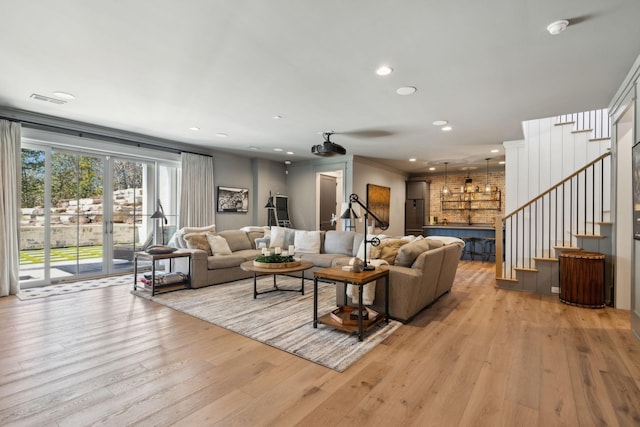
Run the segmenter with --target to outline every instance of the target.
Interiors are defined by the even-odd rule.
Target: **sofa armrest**
[[[208,255],[205,251],[198,249],[181,248],[181,252],[191,252],[191,287],[200,287],[208,285]],[[180,271],[185,273],[189,271],[189,267],[187,264],[189,258],[176,258],[174,266],[174,271]]]

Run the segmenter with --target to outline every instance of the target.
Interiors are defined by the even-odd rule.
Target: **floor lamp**
[[[273,203],[273,199],[271,191],[270,190],[267,204],[263,207],[267,209],[268,219],[268,227],[272,226],[272,210],[276,209],[275,208],[275,206]]]
[[[162,244],[164,247],[165,243],[164,226],[168,222],[166,217],[164,214],[162,207],[160,206],[154,213],[151,217],[151,219],[160,219],[162,234]]]
[[[354,203],[360,206],[364,211],[365,228],[364,235],[364,270],[374,270],[376,266],[370,265],[367,261],[368,256],[367,249],[367,244],[374,246],[378,246],[380,243],[380,239],[374,236],[370,241],[367,236],[368,234],[368,217],[370,216],[379,223],[382,230],[388,229],[389,225],[388,223],[381,220],[360,201],[358,195],[353,192],[349,197],[349,202],[347,210],[341,215],[341,219],[346,217],[352,220],[357,218],[356,214],[353,209],[353,205]]]

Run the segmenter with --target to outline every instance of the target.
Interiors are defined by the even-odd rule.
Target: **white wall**
[[[400,236],[404,234],[405,230],[405,220],[404,213],[406,194],[406,181],[409,177],[405,174],[361,157],[354,157],[353,192],[357,194],[362,202],[366,205],[367,195],[367,184],[373,184],[390,188],[390,207],[389,228],[383,232],[376,228],[376,232],[394,236]],[[356,231],[360,233],[364,232],[364,222],[356,222]]]
[[[505,178],[506,182],[505,213],[509,213],[551,187],[577,170],[607,151],[611,145],[610,140],[589,141],[590,134],[586,132],[572,132],[572,125],[556,125],[558,119],[554,117],[523,122],[524,141],[509,141],[504,143],[506,159]],[[606,206],[604,210],[608,211],[610,207]]]

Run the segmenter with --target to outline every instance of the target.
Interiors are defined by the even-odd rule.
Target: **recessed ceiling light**
[[[498,153],[499,151],[499,149],[493,149],[492,148],[491,153]]]
[[[393,71],[394,70],[390,67],[385,65],[384,66],[380,66],[377,70],[376,68],[376,74],[380,76],[386,76],[392,73]]]
[[[405,87],[401,87],[396,90],[396,93],[399,95],[409,95],[413,94],[418,90],[414,87],[407,86]]]
[[[287,165],[290,165],[291,163],[291,161],[290,160],[286,160],[284,163]]]
[[[228,137],[228,134],[224,133],[216,133],[216,136],[221,138],[225,138]]]
[[[280,152],[284,151],[283,150],[282,148],[274,148],[273,151]]]
[[[415,162],[416,160],[416,158],[411,158],[410,157],[409,162]]]
[[[506,161],[500,161],[499,164],[502,165],[506,164]]]
[[[432,123],[435,126],[443,126],[447,124],[449,122],[446,120],[437,120]]]
[[[273,116],[274,121],[275,120],[279,120],[282,119],[282,116],[280,115],[275,115],[277,116]]]
[[[76,97],[72,94],[64,92],[58,91],[54,92],[52,94],[58,98],[66,100],[74,100],[75,98]]]
[[[248,148],[251,150],[260,150],[260,149],[259,147],[251,146]]]
[[[441,128],[442,131],[447,132],[452,130],[452,127],[450,126],[445,126]]]
[[[295,153],[291,151],[287,151],[286,154],[288,155],[292,155]]]
[[[189,130],[194,131],[199,131],[200,129],[201,128],[197,127],[193,126],[195,127],[189,127]]]
[[[434,171],[437,169],[434,167],[429,167],[429,171]]]
[[[552,23],[547,26],[547,31],[552,35],[556,35],[562,32],[566,29],[569,24],[569,20],[559,20]]]

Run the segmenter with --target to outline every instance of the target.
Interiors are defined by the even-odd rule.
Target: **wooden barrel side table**
[[[570,251],[559,254],[560,284],[560,300],[564,303],[577,306],[591,308],[605,308],[604,276],[605,260],[605,255],[600,253],[577,251]]]

